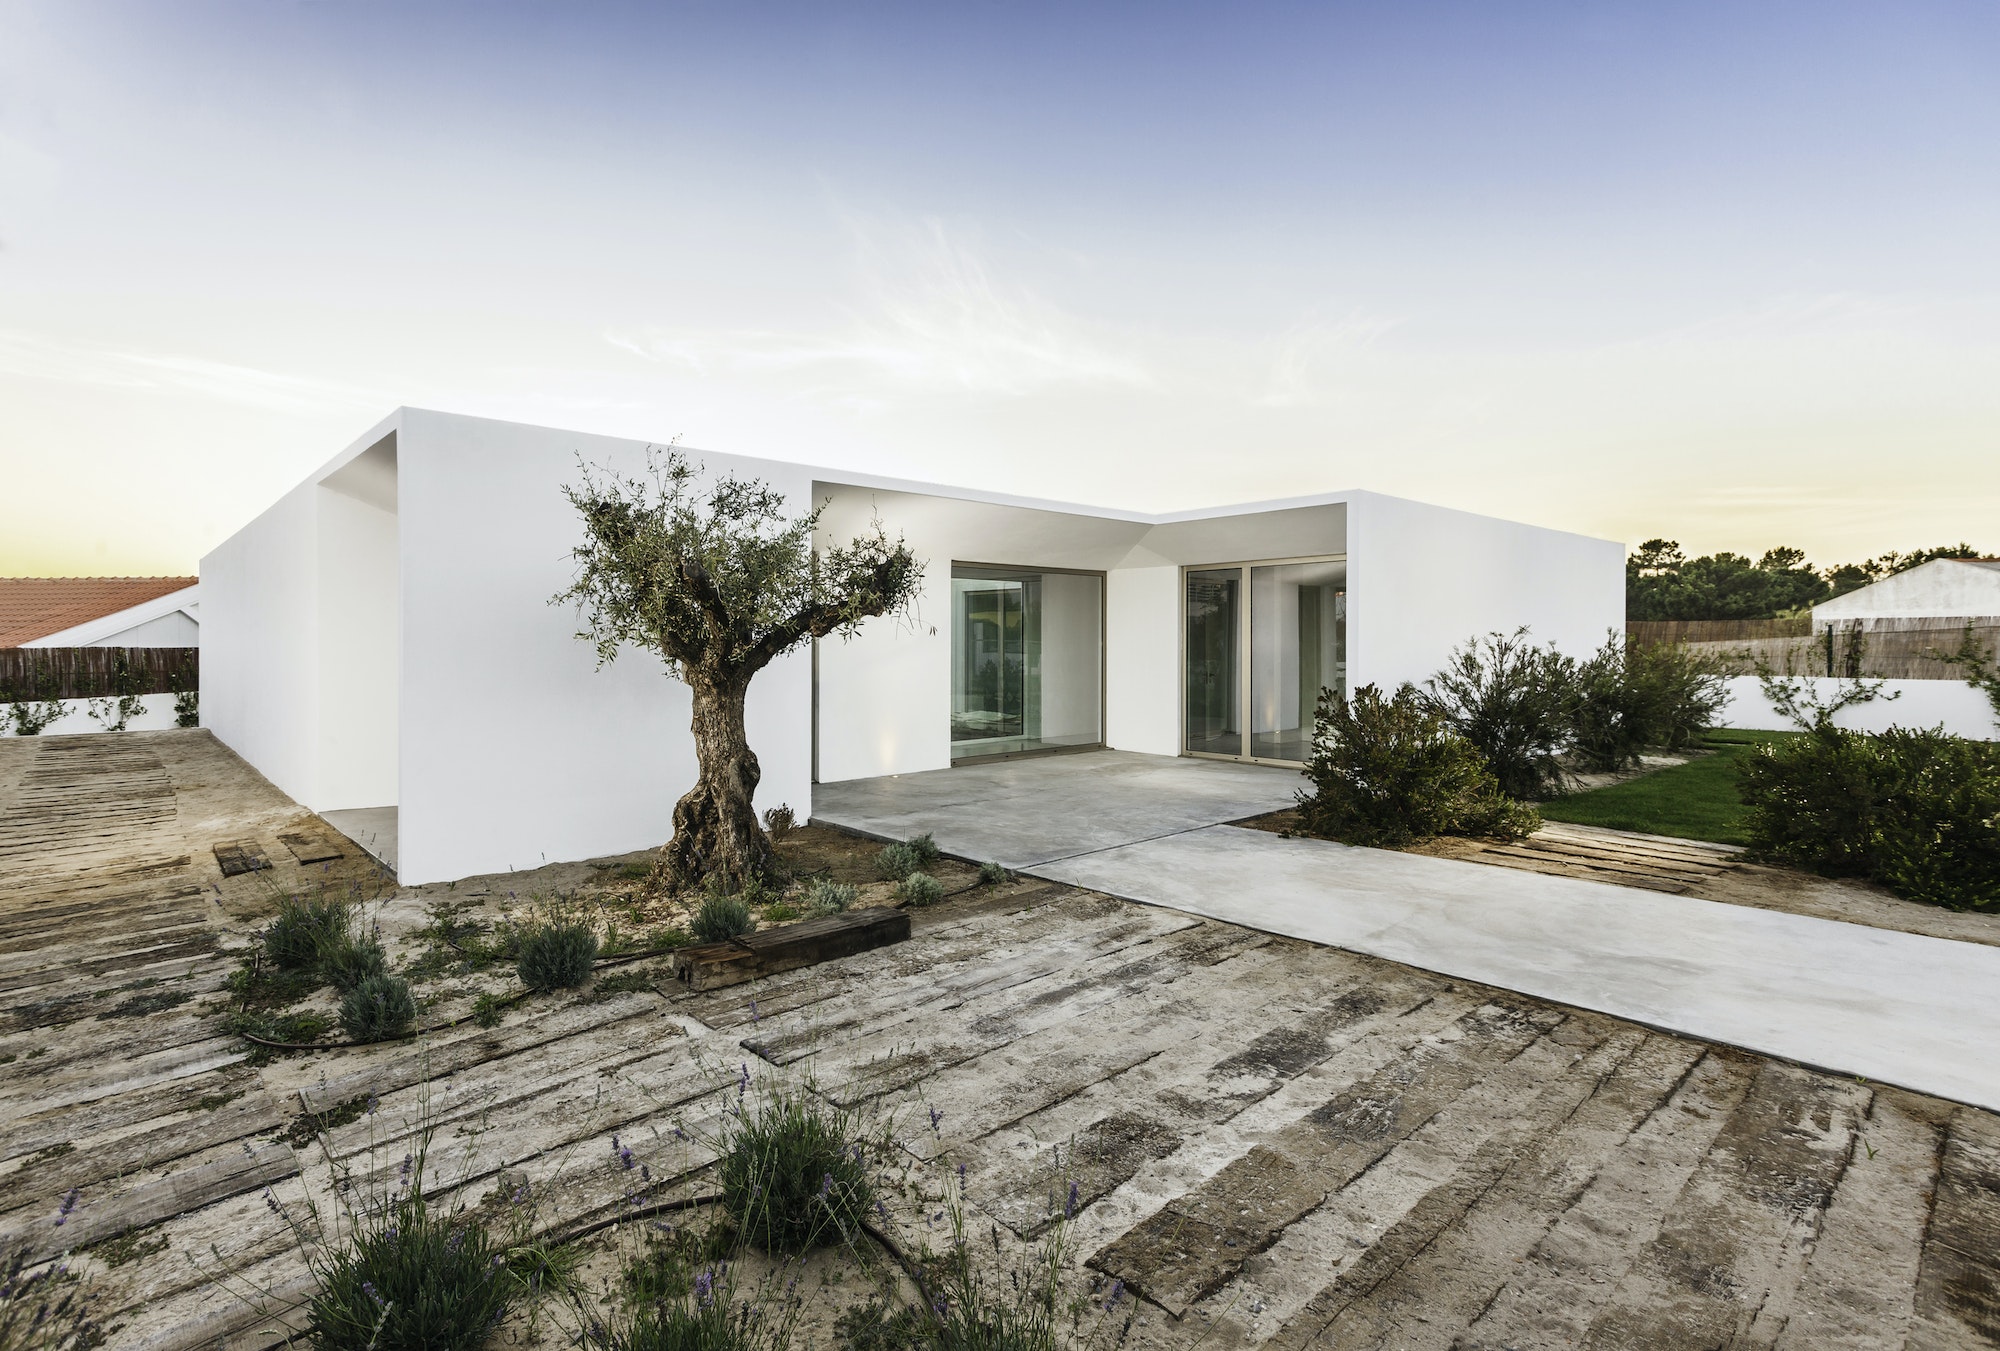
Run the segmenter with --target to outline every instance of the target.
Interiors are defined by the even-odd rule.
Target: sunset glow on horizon
[[[0,575],[188,574],[203,553],[399,404],[1152,512],[1358,487],[1631,542],[1668,534],[1692,552],[1799,545],[1819,564],[1959,540],[2000,548],[2000,13],[1990,3],[1058,6],[0,2]]]

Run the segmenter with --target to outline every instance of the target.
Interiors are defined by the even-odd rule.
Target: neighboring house
[[[1935,559],[1812,607],[1814,631],[1861,622],[1865,628],[1880,620],[1944,619],[2000,625],[2000,559]]]
[[[822,542],[844,542],[878,518],[925,562],[925,581],[911,613],[870,620],[852,641],[829,640],[776,661],[753,683],[746,714],[762,770],[758,804],[810,811],[813,783],[937,769],[979,757],[1093,747],[1297,765],[1306,756],[1317,690],[1422,681],[1467,637],[1524,626],[1575,655],[1594,650],[1624,624],[1622,545],[1359,491],[1157,515],[1063,504],[689,450],[705,470],[762,477],[799,509],[823,502]],[[696,778],[688,696],[650,653],[628,652],[601,670],[571,611],[549,601],[571,581],[582,526],[561,488],[579,478],[578,459],[631,475],[644,467],[646,443],[402,408],[203,558],[203,723],[279,786],[316,811],[371,810],[407,884],[631,851],[663,841],[675,800]]]
[[[108,577],[104,578],[0,578],[0,647],[199,647],[199,589],[196,577]]]

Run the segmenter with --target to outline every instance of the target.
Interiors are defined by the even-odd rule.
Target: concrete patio
[[[1991,1109],[2000,1105],[2000,949],[1619,886],[1234,828],[1224,823],[1290,804],[1297,774],[1255,766],[1099,751],[820,787],[815,818],[886,839],[931,832],[945,852],[971,859],[996,859],[1033,876],[1383,958]]]

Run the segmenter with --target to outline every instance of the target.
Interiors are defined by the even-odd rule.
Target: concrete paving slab
[[[399,814],[396,806],[384,807],[330,810],[320,814],[322,818],[378,861],[393,871],[397,867]]]
[[[2000,949],[1589,881],[1216,826],[1027,867],[1035,876],[1379,957],[1994,1110],[2000,1103]]]
[[[1099,750],[814,786],[813,820],[888,841],[928,832],[949,855],[1021,868],[1253,816],[1292,805],[1302,779],[1296,771],[1266,766]]]

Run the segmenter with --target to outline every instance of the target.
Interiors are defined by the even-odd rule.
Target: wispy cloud
[[[0,374],[93,386],[183,394],[287,413],[319,413],[356,407],[380,407],[397,401],[381,391],[354,384],[296,375],[183,354],[137,351],[70,342],[14,331],[0,331]]]
[[[1314,320],[1299,324],[1276,340],[1261,389],[1251,393],[1250,402],[1255,406],[1271,408],[1305,407],[1325,403],[1338,396],[1344,379],[1349,379],[1356,359],[1402,321],[1369,316],[1357,312],[1332,322]]]
[[[605,335],[611,344],[654,360],[681,363],[699,374],[789,378],[801,392],[861,401],[915,390],[946,389],[1016,396],[1062,385],[1146,386],[1154,378],[1131,345],[1074,315],[1034,291],[1000,281],[980,254],[934,218],[904,228],[857,227],[862,299],[838,326],[822,332],[757,330],[697,332],[657,326]]]

